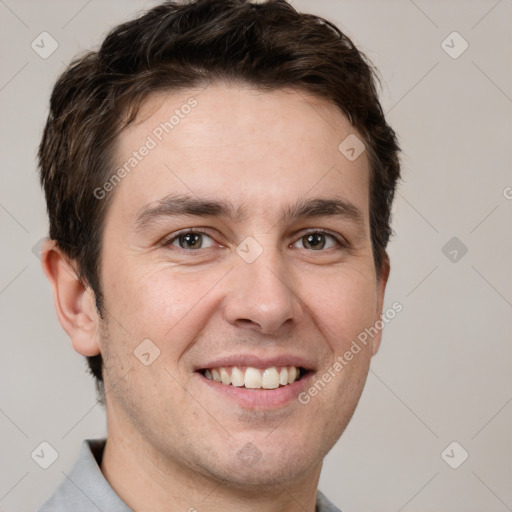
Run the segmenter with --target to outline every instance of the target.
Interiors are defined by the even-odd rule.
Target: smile
[[[302,368],[294,366],[270,367],[261,369],[253,367],[234,367],[222,367],[206,369],[200,372],[208,379],[229,386],[239,387],[249,389],[275,389],[289,385],[300,379],[307,371]]]

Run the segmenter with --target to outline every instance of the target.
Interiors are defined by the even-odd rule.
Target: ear
[[[93,356],[100,354],[99,336],[100,318],[96,307],[94,294],[90,288],[85,286],[79,278],[75,269],[70,261],[57,246],[55,241],[47,240],[42,247],[41,256],[42,268],[52,287],[55,308],[61,325],[71,339],[74,350],[83,356]]]
[[[374,323],[380,320],[382,315],[385,291],[390,272],[390,263],[388,255],[386,253],[381,267],[380,272],[377,278],[377,309]],[[371,339],[371,343],[372,357],[376,354],[380,345],[382,334],[382,329],[378,329],[378,333]]]

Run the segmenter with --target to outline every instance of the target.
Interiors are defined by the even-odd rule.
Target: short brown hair
[[[299,13],[284,0],[269,0],[263,3],[253,4],[245,0],[198,0],[189,2],[166,2],[153,8],[138,18],[113,28],[97,52],[89,52],[72,62],[55,84],[50,101],[50,111],[39,149],[40,178],[45,191],[50,224],[50,236],[67,256],[76,262],[80,278],[95,292],[97,309],[102,316],[102,293],[100,285],[100,258],[104,220],[111,196],[98,200],[93,191],[103,185],[113,173],[113,146],[118,135],[135,119],[141,103],[152,92],[188,88],[219,80],[245,83],[267,90],[291,87],[316,95],[337,105],[363,137],[370,164],[370,221],[372,246],[377,273],[381,270],[391,232],[390,223],[391,207],[397,182],[400,176],[399,149],[394,131],[386,122],[376,91],[377,76],[371,63],[334,24],[315,15]],[[103,384],[101,355],[88,358],[89,367],[100,390]]]

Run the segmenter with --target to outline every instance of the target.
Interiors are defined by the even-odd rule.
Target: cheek
[[[105,290],[109,290],[105,297],[105,303],[114,317],[130,335],[131,340],[152,339],[158,346],[179,354],[195,336],[201,324],[210,317],[208,293],[222,277],[226,269],[217,269],[210,272],[200,272],[157,265],[150,269],[126,265],[121,273],[121,266],[110,274],[105,281]]]
[[[324,273],[311,274],[302,279],[303,293],[301,297],[310,308],[312,317],[319,320],[318,327],[322,329],[326,339],[330,341],[331,347],[335,353],[339,353],[366,328],[372,325],[375,319],[377,304],[376,285],[373,272],[369,269],[358,270],[347,266],[336,270],[332,269]]]

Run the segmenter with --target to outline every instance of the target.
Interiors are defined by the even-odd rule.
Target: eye
[[[190,231],[183,232],[176,235],[172,238],[167,241],[165,245],[173,245],[185,250],[193,250],[202,249],[210,247],[214,245],[213,239],[204,232],[196,230],[196,231],[188,230]]]
[[[320,230],[321,231],[316,231],[310,232],[301,237],[296,243],[302,243],[303,248],[310,249],[315,251],[319,251],[323,249],[329,249],[336,246],[345,248],[346,244],[342,243],[338,238],[331,234]]]

